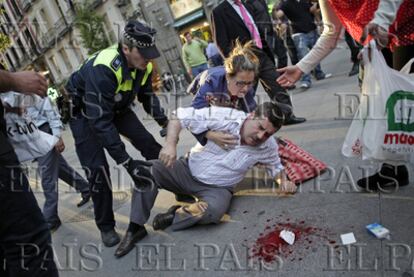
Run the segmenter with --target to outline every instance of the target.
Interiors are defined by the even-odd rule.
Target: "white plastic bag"
[[[371,50],[371,61],[369,61],[367,47],[363,53],[364,62],[365,68],[361,99],[360,105],[348,132],[343,145],[342,152],[346,157],[354,157],[362,154],[362,159],[369,159],[403,161],[409,161],[414,152],[414,79],[411,75],[391,69],[387,65],[384,58],[380,52],[376,47],[374,41],[370,41]],[[406,72],[412,62],[411,60],[404,68]]]

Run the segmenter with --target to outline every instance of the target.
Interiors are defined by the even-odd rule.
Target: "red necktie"
[[[244,22],[251,34],[255,43],[258,48],[262,49],[262,44],[260,36],[254,26],[254,24],[250,18],[245,7],[244,6],[241,2],[240,0],[235,0],[234,3],[239,6],[242,17]]]

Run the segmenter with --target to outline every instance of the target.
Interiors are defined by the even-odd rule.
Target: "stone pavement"
[[[414,272],[413,229],[414,189],[411,185],[391,194],[359,192],[353,183],[362,175],[361,166],[367,166],[372,173],[379,164],[355,159],[344,159],[340,151],[350,120],[339,119],[339,93],[358,93],[357,78],[346,76],[350,69],[349,50],[337,49],[322,64],[324,71],[334,73],[331,79],[314,82],[312,88],[304,92],[299,90],[292,91],[295,115],[306,117],[308,121],[303,124],[285,127],[279,134],[290,139],[329,165],[329,170],[319,178],[302,184],[298,193],[289,197],[278,195],[274,188],[262,181],[263,173],[258,170],[250,172],[237,191],[227,216],[220,225],[198,226],[184,231],[174,232],[168,229],[164,231],[155,231],[147,224],[149,234],[129,255],[116,260],[113,255],[115,248],[106,248],[101,243],[99,233],[93,221],[92,203],[79,209],[75,204],[81,198],[64,184],[60,184],[60,214],[63,224],[53,235],[53,244],[61,276],[296,276],[412,276]],[[114,168],[111,175],[114,186],[114,207],[118,232],[123,235],[127,226],[130,207],[129,177]],[[365,226],[378,221],[391,231],[391,240],[380,240],[367,233]],[[164,211],[175,202],[173,194],[161,190],[151,216],[150,223],[155,214]],[[271,235],[282,228],[287,228],[296,232],[297,240],[293,246],[282,246],[276,250],[281,241]],[[79,167],[70,132],[65,131],[65,140],[67,147],[64,155],[72,165]],[[179,141],[178,155],[182,155],[196,142],[188,132],[183,131]],[[354,232],[357,243],[350,246],[341,245],[340,234]],[[158,136],[159,128],[153,120],[144,120],[144,123],[160,142],[164,141]],[[126,141],[127,149],[133,156],[140,157],[139,153]],[[36,196],[42,206],[43,195],[39,191]],[[192,98],[184,97],[181,104],[188,104]],[[175,103],[171,98],[168,105],[174,107]],[[142,107],[137,107],[138,112],[142,118]],[[116,166],[109,157],[111,167]],[[264,242],[272,244],[263,247]],[[37,186],[32,179],[32,186]]]

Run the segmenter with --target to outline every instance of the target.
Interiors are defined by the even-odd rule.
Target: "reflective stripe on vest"
[[[101,65],[105,65],[106,67],[110,68],[115,75],[116,76],[118,85],[115,93],[123,92],[132,91],[133,87],[133,82],[135,79],[137,74],[136,70],[131,71],[131,79],[122,82],[122,65],[116,71],[111,65],[118,55],[119,57],[118,49],[118,45],[114,45],[110,47],[103,50],[98,53],[94,61],[93,66]],[[152,63],[148,63],[144,76],[142,80],[141,85],[142,86],[147,82],[148,77],[151,73],[153,68]]]

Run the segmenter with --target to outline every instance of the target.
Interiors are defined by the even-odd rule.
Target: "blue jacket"
[[[208,97],[211,96],[226,100],[230,100],[230,95],[227,86],[226,74],[225,70],[223,66],[219,66],[208,69],[197,76],[190,85],[187,91],[195,95],[192,101],[192,107],[199,109],[210,106],[210,104],[208,101]],[[254,88],[251,88],[246,95],[243,100],[238,100],[234,108],[241,110],[245,112],[249,112],[253,111],[256,107],[256,102],[254,98],[256,93]]]

